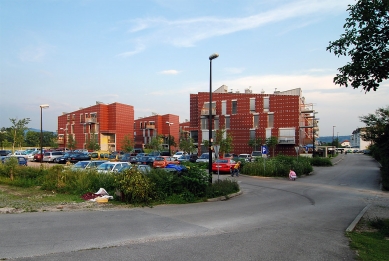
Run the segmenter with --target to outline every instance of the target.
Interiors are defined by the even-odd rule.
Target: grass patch
[[[361,224],[369,227],[367,232],[365,228],[364,231],[356,230],[347,234],[350,239],[350,247],[357,251],[360,260],[365,261],[384,261],[388,260],[389,254],[389,219],[383,219],[375,218],[368,220],[363,220]]]

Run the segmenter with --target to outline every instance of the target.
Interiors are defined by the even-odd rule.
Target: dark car
[[[10,150],[0,150],[0,156],[7,156],[12,153]]]
[[[69,160],[72,155],[77,154],[73,152],[68,152],[66,153],[61,157],[54,159],[54,162],[57,163],[62,164],[66,164]]]
[[[198,155],[196,154],[191,154],[189,160],[190,162],[195,163],[196,163],[197,158],[198,160]]]
[[[72,163],[77,163],[78,161],[91,160],[91,158],[89,154],[87,153],[74,153],[76,154],[72,154],[69,160]]]
[[[153,166],[153,165],[155,158],[156,157],[148,156],[142,156],[144,157],[137,158],[137,160],[136,164],[142,164],[146,165]]]
[[[1,162],[4,163],[12,158],[16,158],[18,162],[19,166],[27,166],[28,162],[27,164],[27,159],[25,157],[21,156],[4,156],[6,157],[2,157]]]

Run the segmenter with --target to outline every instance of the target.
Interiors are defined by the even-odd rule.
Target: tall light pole
[[[40,132],[41,130],[40,145],[40,160],[42,164],[43,161],[43,136],[42,119],[42,110],[45,108],[49,108],[49,105],[47,104],[43,104],[41,105],[40,106],[40,116],[41,124],[40,128],[41,126]]]
[[[209,182],[212,183],[212,60],[217,58],[220,55],[216,53],[215,53],[209,56],[210,64],[210,81],[209,100],[209,146],[208,150],[209,154],[209,162],[208,166],[209,170]]]
[[[165,123],[169,125],[169,135],[168,139],[169,153],[170,157],[171,155],[171,147],[170,146],[171,142],[170,127],[173,123],[172,123],[168,121]]]
[[[332,144],[334,147],[334,128],[337,126],[333,126],[333,131]]]

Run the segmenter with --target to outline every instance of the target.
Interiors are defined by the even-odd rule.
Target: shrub
[[[135,168],[131,168],[115,176],[115,181],[116,187],[122,194],[122,199],[128,203],[139,204],[143,205],[144,204],[149,204],[153,197],[153,185],[147,176],[136,169]]]
[[[236,180],[226,179],[224,180],[218,180],[213,183],[208,185],[206,191],[206,197],[209,198],[213,198],[222,196],[226,196],[230,194],[238,192],[240,189],[238,184]]]
[[[328,158],[316,157],[314,157],[310,159],[311,163],[311,165],[316,166],[331,166],[333,165],[330,159]]]

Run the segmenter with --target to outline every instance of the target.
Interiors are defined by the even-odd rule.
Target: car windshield
[[[86,166],[87,166],[89,162],[84,162],[80,161],[76,163],[73,167],[74,168],[86,168]]]
[[[96,168],[99,170],[112,170],[114,166],[113,164],[105,163],[102,164]]]
[[[209,158],[209,154],[208,153],[207,154],[203,154],[199,157],[202,159],[206,159]]]
[[[216,160],[216,163],[228,163],[228,160],[225,160],[220,159]]]
[[[157,157],[156,156],[155,161],[164,161],[164,158],[162,157]]]
[[[261,152],[259,151],[254,151],[253,153],[252,151],[252,156],[261,156]]]

